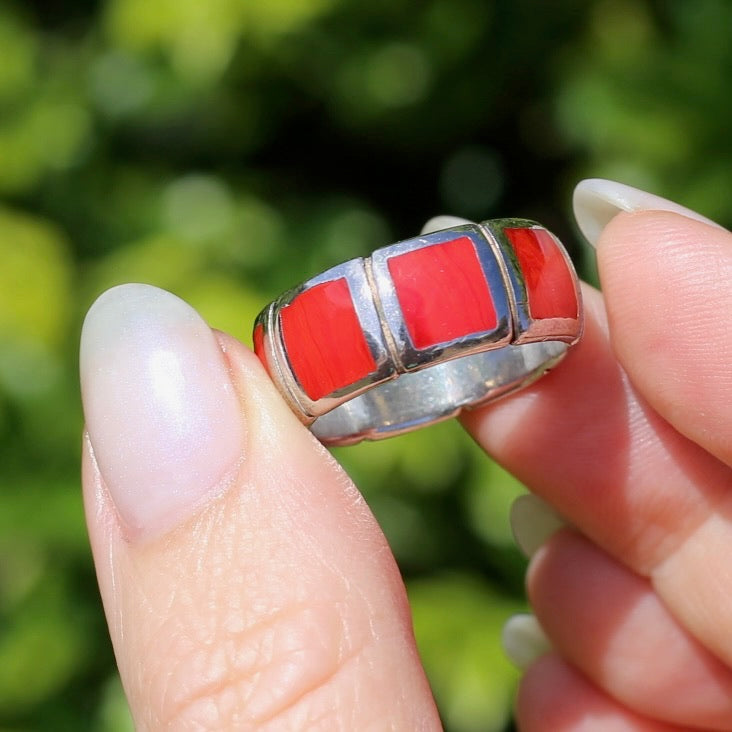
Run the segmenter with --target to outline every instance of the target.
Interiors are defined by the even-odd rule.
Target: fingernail
[[[421,234],[427,234],[461,225],[474,223],[467,219],[448,215],[439,215],[428,220],[422,228]]]
[[[573,199],[574,215],[580,230],[591,245],[595,246],[602,231],[614,216],[623,211],[630,212],[648,210],[670,211],[707,224],[719,227],[716,223],[685,207],[655,195],[621,183],[603,179],[588,179],[580,182],[574,190]]]
[[[502,643],[505,654],[518,668],[524,671],[530,667],[537,659],[551,651],[552,646],[550,641],[534,616],[530,614],[518,614],[511,617],[504,626],[502,633]]]
[[[116,287],[103,294],[91,307],[82,330],[80,357],[81,386],[85,420],[94,457],[124,525],[130,534],[158,533],[174,527],[232,476],[240,463],[244,428],[238,402],[222,353],[212,332],[197,312],[176,296],[148,285],[130,284]]]
[[[566,525],[565,521],[543,500],[532,494],[526,494],[518,497],[511,506],[509,518],[514,538],[518,546],[528,558],[532,557],[551,535]]]

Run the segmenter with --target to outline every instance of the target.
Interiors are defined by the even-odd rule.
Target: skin
[[[597,253],[604,295],[585,287],[586,336],[555,371],[512,398],[466,414],[461,421],[475,440],[564,516],[573,526],[552,536],[532,559],[526,584],[533,607],[555,650],[528,669],[517,696],[517,716],[522,730],[732,730],[732,520],[732,341],[726,321],[732,309],[732,234],[670,212],[641,212],[616,216],[601,234]],[[246,424],[240,471],[232,484],[213,494],[169,532],[147,541],[126,537],[86,440],[82,477],[90,534],[104,604],[123,682],[138,729],[440,729],[439,719],[415,647],[404,589],[394,559],[365,502],[338,465],[286,408],[253,353],[229,336],[218,334]]]

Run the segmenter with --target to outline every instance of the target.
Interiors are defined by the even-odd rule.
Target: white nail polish
[[[525,671],[539,658],[553,649],[551,643],[534,616],[530,614],[519,614],[511,617],[504,626],[502,633],[502,643],[505,654],[518,668]]]
[[[532,557],[551,535],[566,525],[565,521],[543,500],[532,494],[525,494],[517,498],[511,506],[509,519],[515,541],[519,547],[527,557]]]
[[[81,384],[85,418],[94,457],[124,525],[133,534],[156,533],[173,527],[233,475],[240,461],[244,427],[238,403],[222,353],[210,328],[189,305],[168,292],[146,285],[132,284],[116,287],[103,294],[89,310],[82,331],[80,359]]]
[[[427,234],[446,229],[466,224],[475,223],[467,219],[448,215],[439,215],[428,220],[422,228],[421,234]]]
[[[629,212],[648,210],[670,211],[715,226],[719,225],[695,212],[671,201],[633,187],[605,179],[588,179],[582,181],[576,186],[573,196],[574,213],[578,226],[590,244],[596,245],[602,231],[612,218],[622,211]]]

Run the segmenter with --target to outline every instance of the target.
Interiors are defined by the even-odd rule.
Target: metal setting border
[[[276,323],[277,319],[277,299],[268,305],[259,314],[255,320],[254,329],[261,325],[262,331],[263,354],[267,371],[290,408],[300,416],[301,420],[308,424],[312,422],[304,412],[303,406],[297,399],[289,385],[294,380],[284,364],[287,364],[279,337]]]
[[[512,312],[500,259],[481,227],[476,224],[466,224],[401,241],[375,251],[370,255],[377,301],[381,306],[382,315],[398,353],[400,370],[406,373],[426,368],[454,358],[488,350],[497,349],[513,341]],[[475,248],[496,313],[497,328],[460,337],[421,349],[416,348],[411,340],[388,266],[389,260],[394,257],[452,241],[462,237],[468,237]]]

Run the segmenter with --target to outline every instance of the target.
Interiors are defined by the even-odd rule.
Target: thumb
[[[84,325],[81,348],[82,393],[88,430],[84,442],[83,481],[87,518],[101,592],[120,671],[137,729],[359,729],[372,726],[405,729],[439,729],[439,720],[416,652],[404,590],[395,562],[367,506],[343,472],[280,400],[254,355],[230,337],[216,336],[190,307],[169,293],[144,285],[124,285],[106,293],[92,306]]]

